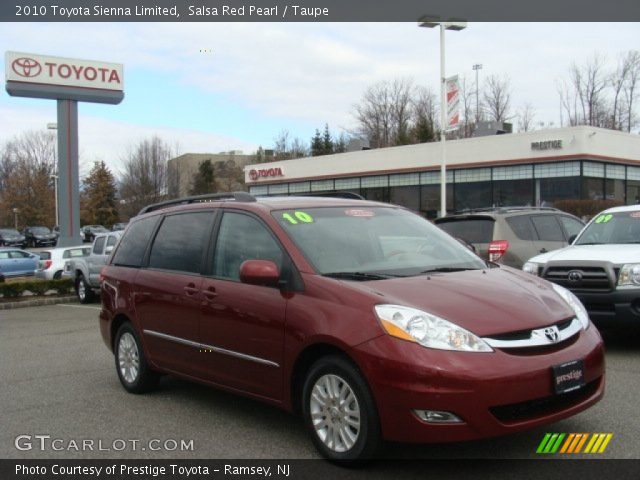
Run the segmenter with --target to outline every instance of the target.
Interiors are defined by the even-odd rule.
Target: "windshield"
[[[606,213],[600,214],[588,225],[580,236],[575,240],[574,245],[613,244],[640,244],[640,211],[626,211],[628,212]]]
[[[0,235],[7,236],[18,236],[20,235],[18,231],[14,229],[0,229]]]
[[[486,268],[486,264],[466,248],[426,220],[403,209],[380,207],[352,208],[347,207],[324,207],[301,210],[279,210],[271,213],[286,231],[319,273],[347,278],[347,274],[356,280],[372,280],[397,276],[409,276],[434,271],[450,271]]]
[[[51,233],[50,232],[50,230],[46,227],[32,227],[31,229],[32,233],[42,235]]]

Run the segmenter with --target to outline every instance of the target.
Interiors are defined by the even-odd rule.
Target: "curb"
[[[75,295],[68,295],[61,297],[40,298],[36,299],[17,302],[12,302],[0,303],[0,310],[8,310],[17,308],[32,307],[51,305],[63,303],[69,303],[71,302],[76,303],[79,301]]]

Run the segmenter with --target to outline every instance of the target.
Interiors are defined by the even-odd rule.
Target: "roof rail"
[[[161,202],[149,205],[141,209],[137,214],[140,215],[154,211],[176,205],[181,205],[195,203],[204,203],[216,201],[233,200],[240,202],[256,202],[256,198],[252,195],[246,192],[230,192],[226,193],[219,193],[185,197]]]
[[[308,193],[297,195],[292,195],[292,196],[315,197],[328,197],[337,198],[352,199],[365,200],[365,198],[358,194],[353,192],[345,191],[334,191],[330,192]]]
[[[457,210],[454,214],[470,214],[475,213],[490,212],[505,213],[515,211],[533,210],[552,211],[560,211],[556,208],[552,207],[530,206],[504,206],[502,207],[487,207],[483,208],[467,209]]]

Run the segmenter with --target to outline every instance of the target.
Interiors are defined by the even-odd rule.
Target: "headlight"
[[[447,350],[478,352],[490,352],[494,351],[483,340],[472,333],[454,324],[436,316],[413,308],[396,305],[376,305],[375,311],[384,329],[389,335],[416,343],[428,348]]]
[[[588,314],[585,308],[579,299],[571,292],[565,288],[558,285],[554,283],[551,283],[555,291],[572,309],[585,330],[588,328],[590,323]]]
[[[640,264],[626,264],[621,268],[618,282],[618,286],[640,286]]]
[[[526,272],[537,276],[539,275],[539,271],[541,264],[536,263],[532,262],[527,262],[523,265],[522,270]]]

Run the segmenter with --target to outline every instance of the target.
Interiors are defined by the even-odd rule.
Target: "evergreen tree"
[[[318,129],[316,129],[314,135],[311,140],[311,156],[319,156],[324,154],[324,146],[323,139]]]
[[[334,145],[329,129],[328,124],[325,124],[324,132],[322,140],[323,144],[323,154],[326,155],[330,154],[334,152]]]
[[[214,193],[217,191],[214,167],[210,159],[208,159],[200,163],[198,170],[193,176],[191,184],[190,195],[198,195],[210,193]]]
[[[117,198],[117,189],[114,176],[106,165],[104,161],[94,162],[94,165],[88,176],[84,178],[82,183],[81,206],[81,219],[83,223],[104,225],[109,226],[119,221]]]

